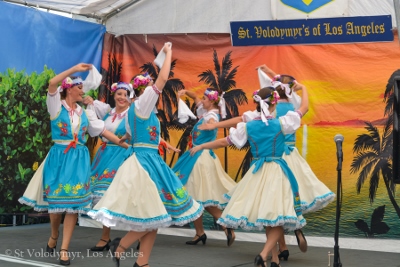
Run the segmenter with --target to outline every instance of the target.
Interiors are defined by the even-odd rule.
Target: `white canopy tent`
[[[38,7],[72,14],[76,18],[84,17],[94,19],[99,23],[105,24],[108,32],[118,35],[126,34],[193,33],[230,33],[230,21],[271,20],[275,19],[271,11],[271,0],[254,0],[250,1],[236,0],[223,1],[207,0],[196,1],[184,0],[90,0],[83,1],[71,0],[67,1],[63,0],[48,1],[42,0],[11,0],[5,2],[10,2],[34,7]],[[392,22],[394,29],[400,21],[400,0],[367,0],[363,1],[355,0],[348,0],[347,14],[342,16],[361,16],[392,15]],[[396,12],[398,12],[397,19],[396,24]],[[306,13],[303,18],[307,18]]]

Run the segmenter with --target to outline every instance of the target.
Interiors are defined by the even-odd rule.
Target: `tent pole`
[[[399,28],[400,24],[400,0],[393,0],[394,2],[394,7],[396,22],[396,24],[398,36],[399,45],[400,43],[400,26]]]

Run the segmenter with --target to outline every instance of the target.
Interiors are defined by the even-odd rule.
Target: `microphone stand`
[[[334,243],[335,241],[334,250],[334,267],[342,267],[342,265],[340,261],[339,248],[338,242],[339,236],[339,226],[341,207],[341,189],[342,185],[341,181],[342,161],[343,160],[341,148],[340,147],[340,151],[337,151],[338,158],[337,173],[337,191],[336,212],[336,222],[335,226]]]

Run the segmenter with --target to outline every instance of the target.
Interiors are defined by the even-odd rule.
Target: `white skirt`
[[[323,208],[335,199],[335,194],[323,183],[317,178],[304,158],[298,152],[297,147],[288,155],[284,154],[282,158],[286,161],[289,167],[292,171],[295,177],[298,184],[301,203],[303,214],[310,212],[314,212]]]
[[[233,228],[241,227],[245,230],[261,230],[265,227],[269,226],[274,227],[281,226],[289,230],[299,229],[305,226],[306,222],[302,215],[297,216],[294,205],[293,193],[290,182],[284,173],[280,165],[274,162],[263,163],[261,168],[254,174],[252,172],[256,166],[253,165],[239,183],[228,194],[230,199],[218,223],[226,227]]]
[[[222,167],[218,157],[213,158],[207,150],[204,150],[200,157],[197,160],[188,179],[187,184],[185,185],[188,192],[195,200],[201,203],[204,207],[211,206],[216,206],[222,210],[227,204],[227,200],[222,196],[231,190],[232,188],[236,186],[236,182],[226,173]]]

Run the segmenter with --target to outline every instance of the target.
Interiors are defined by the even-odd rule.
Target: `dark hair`
[[[261,88],[258,92],[257,95],[261,97],[262,100],[266,99],[272,96],[275,89],[272,87],[263,87],[265,88]],[[256,102],[257,103],[257,107],[256,108],[258,112],[261,112],[260,103]]]
[[[279,81],[283,84],[288,84],[290,88],[294,85],[295,79],[293,76],[287,75],[280,75],[280,77],[276,80]],[[276,87],[276,91],[278,92],[281,99],[288,99],[287,95],[286,94],[284,89],[279,85],[280,86]]]

